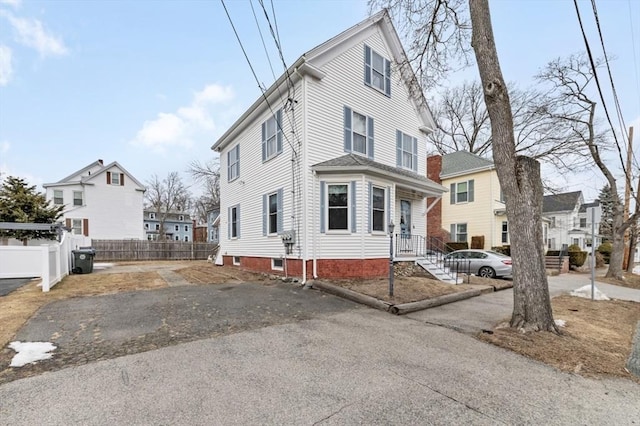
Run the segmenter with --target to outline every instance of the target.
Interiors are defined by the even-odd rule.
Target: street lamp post
[[[393,234],[395,226],[392,220],[391,220],[388,226],[389,233],[390,239],[389,264],[389,296],[393,298],[394,288],[394,278],[393,249]]]

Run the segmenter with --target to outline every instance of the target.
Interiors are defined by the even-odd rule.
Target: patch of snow
[[[95,263],[94,262],[93,267],[95,270],[101,270],[110,268],[114,266],[114,264],[112,263]]]
[[[578,297],[586,298],[591,299],[591,285],[589,284],[577,289],[572,291],[570,295]],[[603,293],[596,287],[594,289],[594,300],[611,300]]]
[[[48,352],[55,350],[56,346],[49,342],[26,342],[14,341],[9,344],[10,348],[18,353],[13,358],[10,365],[12,367],[21,367],[27,364],[51,358],[54,355]]]
[[[640,265],[636,266],[635,266],[632,271],[633,274],[637,274],[640,275]]]
[[[554,320],[555,325],[559,327],[565,327],[566,325],[566,321],[561,319],[558,319]]]

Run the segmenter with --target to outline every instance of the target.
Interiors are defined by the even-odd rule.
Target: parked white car
[[[512,276],[512,261],[510,257],[494,251],[473,249],[460,250],[450,253],[444,257],[444,265],[458,272],[472,274],[483,277],[492,278],[508,276]]]

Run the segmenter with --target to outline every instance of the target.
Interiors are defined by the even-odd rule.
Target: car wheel
[[[496,273],[494,269],[490,267],[486,266],[480,268],[478,274],[480,277],[489,278],[494,278],[496,277]]]

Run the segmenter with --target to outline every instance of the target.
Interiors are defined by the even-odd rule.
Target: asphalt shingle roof
[[[459,151],[448,154],[442,156],[442,165],[441,176],[446,176],[488,167],[493,166],[494,162],[466,151]]]
[[[586,203],[582,204],[579,210],[580,213],[585,213],[587,212],[587,208],[593,207],[597,207],[600,205],[600,201],[599,200],[595,200],[595,201],[590,203]]]
[[[543,196],[543,213],[551,212],[564,211],[568,211],[573,210],[580,199],[581,195],[582,195],[581,191],[577,191],[573,192],[550,195]]]

